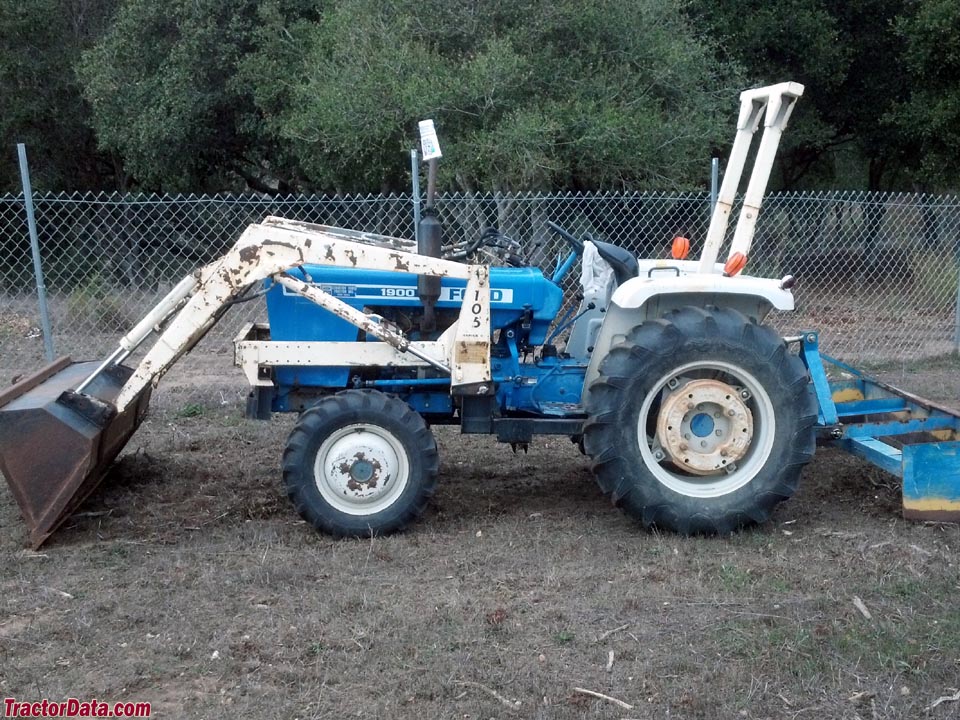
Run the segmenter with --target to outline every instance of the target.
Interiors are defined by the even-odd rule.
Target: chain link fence
[[[851,362],[924,360],[958,348],[958,267],[960,263],[960,199],[950,196],[848,192],[772,194],[765,199],[747,273],[773,277],[795,274],[797,310],[771,319],[785,333],[817,328],[826,352]],[[411,196],[294,197],[277,199],[254,196],[151,196],[108,194],[48,194],[34,197],[41,253],[56,352],[82,359],[106,356],[120,337],[183,275],[223,254],[247,225],[270,215],[403,237],[415,234]],[[550,271],[567,248],[545,226],[550,219],[578,235],[588,234],[629,249],[641,257],[668,257],[671,240],[677,233],[691,238],[695,258],[709,224],[710,204],[708,194],[539,194],[445,195],[436,201],[448,242],[470,240],[490,226],[520,241],[530,262]],[[30,370],[45,362],[23,197],[0,195],[0,366],[7,375]],[[264,309],[243,305],[227,314],[203,344],[230,352],[230,341],[242,323],[261,315]],[[576,273],[572,273],[566,291],[576,293]]]

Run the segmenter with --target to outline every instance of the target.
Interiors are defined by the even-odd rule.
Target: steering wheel
[[[562,227],[551,221],[547,221],[547,226],[571,245],[572,249],[579,255],[582,255],[584,249],[584,245],[582,241],[574,236]]]

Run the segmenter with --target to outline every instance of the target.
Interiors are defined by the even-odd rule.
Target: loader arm
[[[407,353],[450,375],[451,392],[481,395],[491,391],[489,269],[415,254],[407,240],[270,218],[250,226],[223,257],[182,279],[120,342],[118,348],[103,362],[70,363],[67,357],[0,393],[0,469],[8,482],[30,531],[30,545],[38,548],[92,491],[145,417],[152,388],[181,356],[190,350],[249,287],[270,277],[287,291],[301,295],[384,342],[396,353]],[[410,343],[398,330],[352,307],[309,281],[291,276],[288,271],[306,264],[326,265],[465,279],[468,302],[462,303],[459,320],[436,341]],[[156,333],[155,341],[134,369],[120,363]]]
[[[216,322],[221,312],[242,294],[250,285],[271,277],[291,291],[302,295],[404,353],[412,349],[403,337],[314,285],[286,276],[286,271],[308,264],[391,271],[433,276],[466,279],[468,297],[477,297],[480,303],[463,303],[455,342],[450,344],[449,365],[434,355],[422,359],[451,373],[453,386],[489,382],[489,311],[488,272],[484,266],[471,266],[394,249],[384,242],[388,238],[268,218],[264,223],[250,226],[226,255],[194,273],[192,283],[184,281],[179,287],[184,305],[169,322],[122,389],[115,403],[118,412],[122,412],[150,384],[155,384],[183,354],[192,348]],[[130,346],[140,338],[134,337],[121,342],[121,346]],[[167,310],[170,315],[176,308],[168,302]]]

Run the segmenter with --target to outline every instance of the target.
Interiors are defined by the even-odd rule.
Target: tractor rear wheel
[[[437,486],[438,456],[435,439],[421,416],[400,399],[372,390],[347,390],[322,399],[302,413],[290,435],[283,457],[283,476],[288,494],[300,515],[318,529],[335,536],[367,537],[402,530],[422,515]]]
[[[795,493],[803,466],[812,458],[815,446],[816,401],[803,364],[772,329],[758,325],[733,309],[685,307],[635,327],[602,361],[599,377],[590,385],[585,404],[589,417],[584,429],[584,445],[601,488],[612,497],[614,503],[647,526],[655,526],[683,533],[728,533],[740,527],[765,521],[775,506]]]

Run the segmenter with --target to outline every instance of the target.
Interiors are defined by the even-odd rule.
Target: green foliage
[[[723,563],[718,570],[718,577],[723,588],[728,591],[739,591],[751,585],[754,581],[749,569],[743,569],[731,564]]]
[[[895,125],[886,119],[886,113],[907,91],[908,83],[900,68],[901,43],[894,32],[893,21],[905,6],[896,0],[861,0],[851,3],[836,3],[825,0],[788,0],[772,3],[761,0],[691,0],[689,12],[716,35],[726,57],[742,63],[752,81],[758,84],[795,80],[808,88],[794,115],[780,155],[779,187],[837,187],[839,151],[852,146],[864,165],[869,190],[890,186],[900,180],[897,174],[901,154]]]
[[[820,0],[691,0],[663,3],[652,0],[487,0],[399,0],[388,4],[373,0],[241,0],[229,4],[206,0],[34,0],[0,0],[0,137],[8,159],[0,164],[0,186],[19,189],[13,143],[27,142],[36,187],[43,189],[129,188],[164,191],[403,191],[409,189],[408,149],[414,145],[417,119],[435,118],[444,150],[440,186],[458,190],[702,188],[708,157],[722,153],[730,140],[736,90],[749,85],[794,79],[808,86],[788,131],[773,185],[783,188],[863,186],[873,189],[949,189],[960,180],[960,5],[953,0],[860,0],[843,4]]]
[[[176,414],[178,418],[189,418],[198,417],[204,414],[204,408],[201,404],[195,403],[188,403],[178,410]]]
[[[911,4],[915,11],[911,14],[898,19],[896,26],[898,37],[904,44],[904,64],[911,81],[911,92],[891,114],[910,146],[911,157],[922,181],[930,187],[951,187],[960,179],[960,84],[956,81],[960,74],[960,6],[953,0],[918,0]]]
[[[262,47],[242,64],[258,103],[270,113],[269,129],[290,144],[313,185],[339,190],[406,189],[407,149],[413,144],[417,119],[435,118],[445,155],[442,183],[462,189],[645,187],[687,187],[699,183],[711,146],[729,131],[720,114],[732,110],[731,97],[738,82],[727,66],[713,59],[708,45],[696,37],[674,6],[653,1],[595,0],[588,2],[416,2],[405,0],[387,5],[371,0],[341,0],[316,23],[265,28]]]
[[[101,146],[122,156],[129,171],[147,188],[169,191],[189,191],[223,188],[228,182],[225,171],[240,171],[245,163],[255,163],[256,123],[248,118],[255,111],[251,96],[234,80],[238,61],[252,49],[251,39],[256,19],[257,0],[227,3],[204,0],[173,0],[164,4],[146,0],[126,0],[101,41],[85,53],[77,71],[84,84],[84,95],[93,107],[95,127]]]
[[[21,0],[0,0],[0,96],[3,100],[3,110],[0,114],[0,190],[19,190],[21,186],[17,166],[15,144],[21,141],[27,146],[33,184],[36,189],[96,189],[112,185],[114,169],[108,158],[99,153],[90,123],[90,109],[83,99],[72,68],[83,48],[88,46],[108,22],[115,2],[106,0],[78,3],[67,0],[35,0],[27,4]]]

